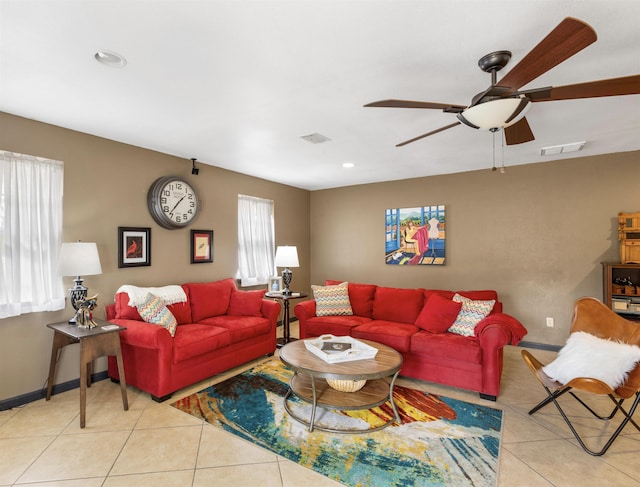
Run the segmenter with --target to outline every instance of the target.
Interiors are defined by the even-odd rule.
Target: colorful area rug
[[[175,402],[172,406],[224,429],[275,453],[350,487],[491,486],[496,485],[502,417],[500,410],[434,395],[401,386],[394,387],[394,400],[403,421],[373,433],[341,434],[312,431],[290,417],[282,405],[292,373],[278,360],[270,360],[246,372]],[[387,421],[393,413],[390,407],[383,406],[371,410],[344,412],[318,409],[316,424],[365,429]],[[309,414],[310,405],[295,399],[291,406],[297,414]]]

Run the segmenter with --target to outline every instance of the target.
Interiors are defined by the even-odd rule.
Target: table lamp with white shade
[[[72,243],[63,243],[60,250],[58,269],[60,275],[65,276],[77,276],[74,280],[76,286],[69,289],[70,302],[77,312],[76,302],[86,299],[88,289],[83,286],[83,280],[81,276],[102,274],[102,270],[96,243],[84,242],[79,241]],[[76,323],[75,317],[68,321],[72,324]]]
[[[293,267],[299,267],[298,255],[296,246],[278,246],[276,251],[275,260],[275,267],[285,267],[282,273],[284,288],[282,292],[283,295],[290,295],[291,293],[289,286],[292,280],[292,271],[288,268]]]

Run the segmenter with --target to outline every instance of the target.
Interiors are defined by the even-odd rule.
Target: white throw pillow
[[[574,332],[569,337],[565,345],[560,351],[556,359],[542,369],[549,377],[564,385],[573,379],[582,377],[599,379],[607,384],[614,390],[626,380],[628,374],[640,360],[640,347],[616,341],[602,339],[585,332]]]

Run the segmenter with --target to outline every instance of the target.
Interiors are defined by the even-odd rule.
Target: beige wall
[[[562,344],[566,338],[574,299],[587,295],[602,298],[602,276],[601,261],[618,261],[617,212],[640,212],[640,151],[507,168],[506,175],[488,170],[313,192],[311,196],[311,240],[312,284],[322,283],[327,278],[373,283],[391,286],[451,289],[496,289],[504,303],[505,311],[520,319],[529,331],[524,340],[547,344]],[[447,264],[443,266],[396,266],[384,264],[384,213],[387,208],[426,206],[433,204],[446,204],[446,248]],[[546,328],[545,317],[555,318],[555,328]]]
[[[64,241],[97,241],[104,274],[86,277],[85,284],[100,295],[101,305],[109,301],[120,284],[154,285],[219,279],[236,273],[236,204],[238,192],[275,200],[277,244],[297,244],[302,267],[294,270],[294,288],[304,290],[329,278],[393,286],[453,289],[497,289],[507,312],[519,318],[529,330],[526,341],[561,345],[567,334],[573,300],[583,295],[602,297],[601,261],[618,259],[616,213],[640,211],[640,151],[508,168],[506,174],[482,171],[309,192],[201,164],[200,176],[190,176],[190,161],[0,113],[0,148],[65,161]],[[0,401],[40,389],[46,381],[52,334],[45,323],[67,319],[70,307],[65,312],[32,314],[0,321]],[[384,209],[432,204],[447,205],[447,266],[392,266],[384,264]],[[146,190],[156,178],[170,173],[187,177],[200,192],[204,207],[193,228],[214,230],[214,263],[189,265],[188,230],[166,231],[154,223],[146,209]],[[147,226],[152,228],[152,266],[147,268],[117,269],[117,226]],[[77,379],[78,347],[68,347],[61,356],[56,383]],[[545,328],[546,316],[555,318],[556,328]],[[72,286],[72,280],[65,277],[65,286]]]
[[[112,302],[114,293],[121,284],[156,286],[193,281],[208,281],[235,275],[237,263],[237,195],[241,193],[275,200],[276,244],[298,245],[301,267],[294,270],[294,283],[307,291],[309,280],[309,192],[201,164],[199,176],[191,176],[191,161],[123,144],[6,114],[0,113],[0,149],[55,159],[64,161],[65,172],[63,241],[97,241],[104,274],[84,277],[90,293],[99,292],[98,318],[104,316],[104,304]],[[69,305],[64,312],[38,313],[0,320],[0,401],[38,390],[44,385],[48,374],[52,334],[45,324],[66,319],[72,315]],[[146,200],[147,190],[156,178],[169,174],[184,176],[194,185],[202,200],[202,209],[192,227],[179,230],[166,230],[156,224],[147,211]],[[117,268],[117,226],[151,227],[151,266],[122,269]],[[214,263],[190,264],[189,228],[214,230]],[[78,378],[79,349],[74,346],[65,348],[61,356],[55,383],[61,383]],[[105,369],[106,360],[102,359],[96,366],[97,371]],[[73,285],[72,278],[64,278],[65,288]]]

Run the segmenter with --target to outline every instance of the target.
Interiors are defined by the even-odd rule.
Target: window
[[[61,278],[56,271],[62,228],[63,163],[15,153],[0,151],[0,319],[31,312],[61,310],[65,305],[65,294]]]
[[[276,270],[274,263],[275,246],[274,227],[274,202],[270,200],[244,195],[238,195],[238,276],[241,280],[241,286],[248,286],[266,284],[269,278],[276,274]]]

